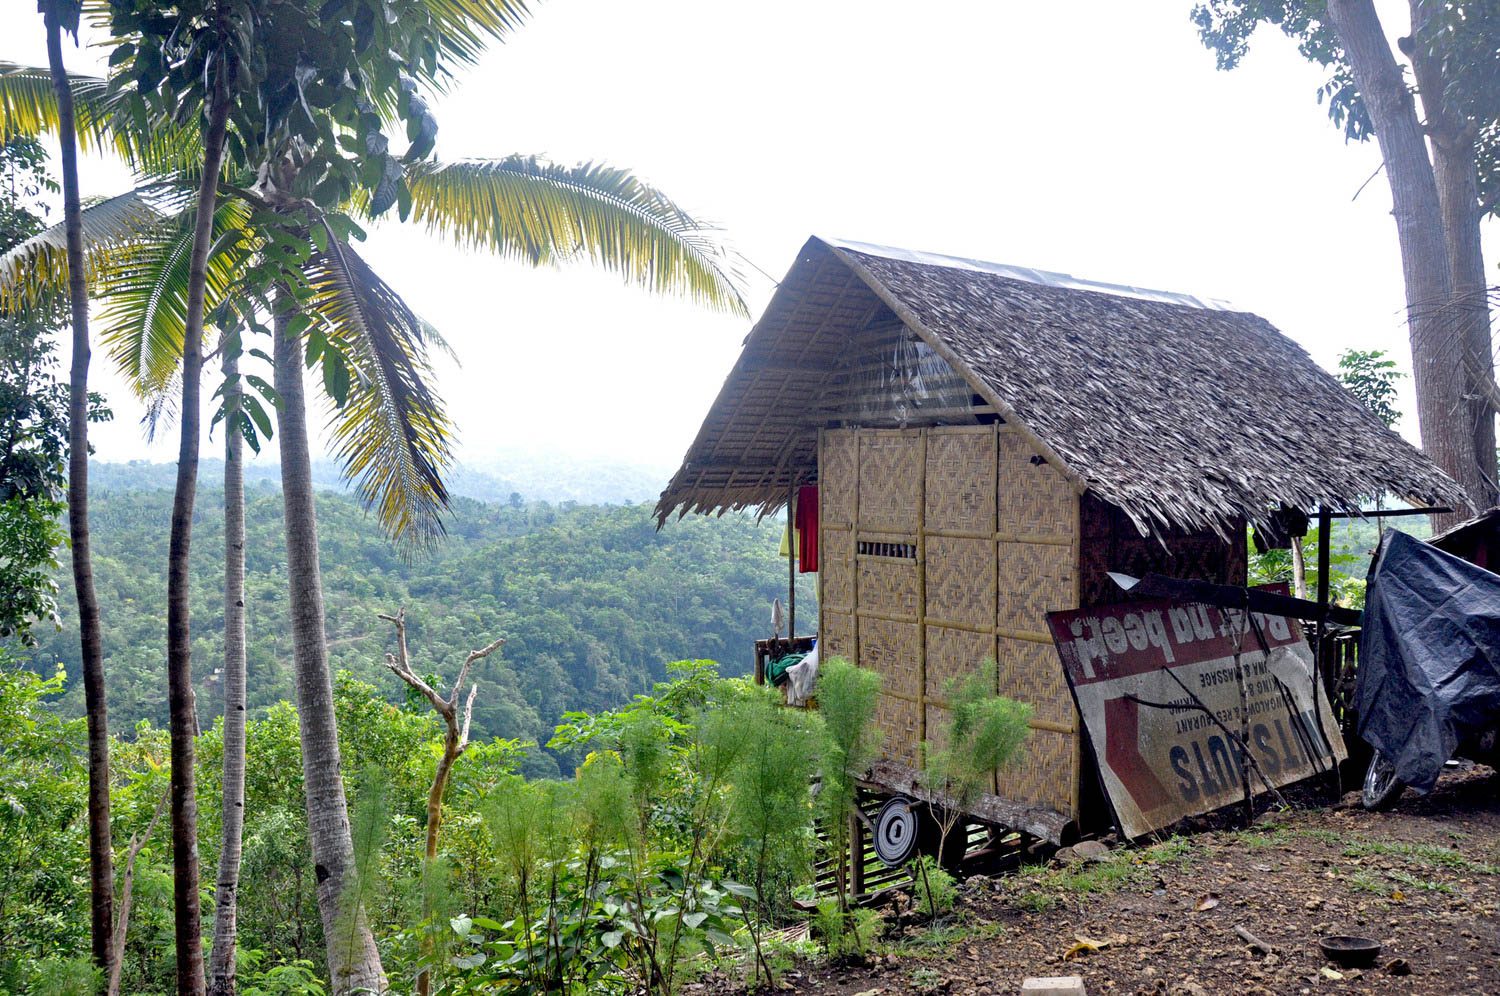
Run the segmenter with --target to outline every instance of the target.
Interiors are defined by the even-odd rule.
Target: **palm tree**
[[[181,354],[179,428],[180,442],[170,526],[167,583],[167,668],[169,695],[174,899],[178,993],[193,994],[205,992],[205,973],[202,952],[198,862],[195,746],[198,730],[191,669],[190,597],[190,548],[200,449],[202,348],[208,257],[211,247],[211,227],[224,151],[230,104],[221,68],[214,75],[214,95],[209,104],[189,266],[186,318]]]
[[[339,987],[378,983],[378,959],[358,916],[343,916],[341,889],[354,855],[343,791],[324,628],[303,377],[304,341],[324,361],[325,381],[337,392],[342,369],[348,393],[334,412],[334,445],[346,471],[393,538],[422,544],[440,537],[447,496],[441,473],[451,458],[447,418],[427,383],[428,330],[392,289],[374,273],[325,219],[314,216],[306,233],[323,247],[304,262],[305,300],[282,291],[274,308],[273,346],[287,539],[290,602],[294,607],[294,656],[310,837],[320,876],[319,905],[330,946],[330,972]],[[409,163],[405,175],[413,219],[456,241],[540,266],[583,257],[656,292],[680,294],[712,307],[745,313],[726,255],[709,231],[659,192],[622,170],[593,165],[562,167],[514,155],[504,159],[445,164]],[[259,184],[224,189],[256,210],[263,226],[269,213],[290,225],[311,214],[306,203],[287,195],[296,177],[262,170]],[[112,229],[101,224],[98,268],[107,269],[115,245],[131,245],[140,222],[128,220]],[[5,81],[21,74],[0,72],[0,109],[5,106]],[[18,265],[0,269],[0,284],[17,276]],[[129,215],[123,199],[111,205],[119,216]],[[38,264],[31,271],[44,277],[52,267]],[[152,336],[141,334],[135,341],[149,347]]]
[[[230,342],[223,347],[225,411],[224,521],[225,541],[224,586],[223,744],[222,779],[221,843],[215,894],[215,919],[208,977],[209,991],[217,996],[233,994],[236,988],[235,957],[237,942],[237,899],[243,839],[246,748],[246,695],[245,542],[243,456],[246,431],[239,374],[239,344]]]
[[[76,3],[52,0],[43,6],[50,76],[58,126],[64,198],[65,254],[69,264],[68,290],[72,325],[72,356],[70,378],[68,517],[75,591],[79,614],[82,675],[84,680],[89,752],[88,777],[88,806],[92,953],[95,964],[107,971],[110,967],[113,925],[113,858],[110,821],[108,728],[99,607],[94,585],[88,512],[88,374],[90,359],[87,289],[83,271],[83,236],[78,174],[74,100],[62,58],[62,33],[65,28],[76,36],[79,12]]]

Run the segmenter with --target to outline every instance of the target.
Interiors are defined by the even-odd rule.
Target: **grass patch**
[[[1089,863],[1077,870],[1062,875],[1055,884],[1062,890],[1078,895],[1085,895],[1117,891],[1139,875],[1141,867],[1125,860],[1113,859],[1105,862]]]
[[[1198,849],[1190,839],[1172,838],[1137,850],[1124,849],[1112,851],[1102,861],[1085,861],[1057,868],[1043,868],[1030,871],[1021,876],[1018,883],[1022,887],[1014,899],[1020,908],[1037,914],[1054,908],[1067,895],[1078,897],[1111,893],[1127,887],[1141,885],[1154,880],[1158,870],[1168,866],[1182,867],[1191,863],[1198,857]]]
[[[1059,901],[1055,895],[1049,893],[1036,891],[1028,891],[1018,896],[1015,901],[1017,906],[1026,911],[1039,914],[1047,912],[1056,907]]]
[[[1303,828],[1291,832],[1294,836],[1305,839],[1315,840],[1330,846],[1339,846],[1345,842],[1346,836],[1335,831],[1323,828]]]
[[[1433,880],[1423,879],[1402,871],[1390,871],[1386,874],[1391,880],[1415,889],[1419,889],[1451,895],[1458,891],[1452,886],[1446,883]]]
[[[1181,864],[1190,861],[1195,855],[1195,847],[1187,838],[1175,837],[1143,849],[1137,854],[1143,861],[1153,864]]]
[[[1364,872],[1358,872],[1349,876],[1346,881],[1351,891],[1384,896],[1388,896],[1391,890],[1387,888],[1385,884],[1374,876]]]
[[[1410,891],[1420,890],[1454,896],[1459,891],[1450,884],[1431,879],[1425,879],[1400,870],[1390,870],[1378,875],[1365,871],[1357,871],[1343,878],[1351,892],[1370,894],[1390,898],[1398,886]]]
[[[940,957],[946,954],[958,944],[995,938],[1004,932],[1001,924],[990,922],[960,922],[933,926],[892,943],[887,947],[888,953],[901,957],[918,959]]]
[[[908,978],[913,987],[920,991],[936,988],[942,982],[943,976],[931,968],[919,967],[908,973]]]
[[[1344,848],[1343,855],[1349,857],[1385,856],[1399,858],[1421,866],[1490,875],[1500,873],[1500,869],[1493,865],[1473,861],[1455,849],[1438,845],[1359,840]]]
[[[1287,837],[1284,831],[1277,830],[1270,833],[1244,832],[1239,836],[1239,843],[1248,849],[1255,850],[1267,849],[1282,846],[1287,843]]]

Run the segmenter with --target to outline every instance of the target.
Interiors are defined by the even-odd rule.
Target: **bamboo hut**
[[[1356,508],[1361,496],[1391,492],[1424,504],[1463,503],[1463,494],[1426,457],[1378,421],[1297,345],[1255,315],[1195,297],[1087,282],[1065,275],[859,243],[812,238],[803,248],[757,324],[656,510],[660,524],[674,515],[755,508],[765,515],[789,506],[802,486],[817,486],[818,634],[823,657],[842,655],[884,675],[877,720],[886,737],[876,781],[902,791],[917,783],[923,744],[942,735],[947,682],[993,658],[998,662],[999,692],[1034,706],[1033,728],[1020,761],[1001,773],[979,816],[1058,841],[1100,816],[1076,710],[1046,629],[1045,613],[1122,599],[1106,572],[1150,573],[1244,584],[1247,524],[1268,522],[1277,506]]]

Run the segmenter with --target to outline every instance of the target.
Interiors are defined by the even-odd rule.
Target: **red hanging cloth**
[[[800,486],[798,491],[794,519],[794,523],[797,533],[798,568],[800,573],[818,572],[818,523],[819,519],[818,486]]]

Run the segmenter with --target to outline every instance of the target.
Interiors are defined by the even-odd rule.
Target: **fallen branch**
[[[1245,941],[1252,949],[1268,955],[1274,953],[1274,948],[1268,944],[1242,925],[1237,925],[1232,928],[1236,935]]]

